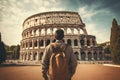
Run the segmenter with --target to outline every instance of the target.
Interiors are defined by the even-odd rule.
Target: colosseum
[[[50,12],[46,12],[33,15],[27,18],[23,23],[23,28],[21,44],[20,49],[20,59],[24,61],[39,61],[41,60],[44,53],[44,50],[46,46],[55,41],[54,34],[55,36],[55,31],[60,28],[64,30],[65,34],[65,36],[63,40],[65,43],[71,46],[72,46],[74,54],[77,60],[82,61],[96,61],[103,60],[104,58],[104,50],[100,47],[97,46],[96,37],[92,35],[88,35],[85,24],[83,22],[80,16],[77,12],[65,11],[54,11]]]

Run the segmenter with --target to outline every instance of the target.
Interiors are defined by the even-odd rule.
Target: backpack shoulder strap
[[[51,43],[50,45],[51,47],[51,52],[53,53],[56,46],[56,44],[55,43]]]
[[[65,51],[68,47],[68,45],[66,43],[64,49],[63,47],[63,52],[65,52]]]

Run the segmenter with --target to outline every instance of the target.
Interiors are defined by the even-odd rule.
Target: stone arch
[[[44,40],[41,40],[40,42],[40,46],[44,46]]]
[[[76,59],[79,60],[79,56],[78,58],[79,54],[80,53],[76,52],[74,54]]]
[[[74,46],[78,46],[78,40],[76,38],[74,41]]]
[[[37,53],[34,53],[33,56],[33,60],[37,60]]]
[[[30,41],[30,47],[32,47],[32,41]]]
[[[40,55],[40,60],[42,60],[43,54],[43,52],[41,52]]]
[[[45,35],[45,29],[41,29],[41,35]]]
[[[51,29],[49,27],[47,30],[47,35],[51,35]]]
[[[92,53],[90,52],[88,52],[88,60],[92,60]]]
[[[102,52],[99,52],[99,59],[102,60]]]
[[[26,42],[25,46],[26,44],[26,49],[28,47],[28,43]]]
[[[36,48],[37,46],[37,40],[35,40],[34,45]]]
[[[95,46],[95,42],[92,38],[92,42],[93,46]]]
[[[84,40],[82,38],[80,41],[81,46],[84,46]]]
[[[50,40],[49,38],[46,42],[46,46],[50,44]]]
[[[33,37],[34,33],[34,30],[32,30],[31,34]]]
[[[97,52],[95,50],[94,55],[94,60],[97,60]]]
[[[53,28],[53,34],[55,34],[55,32],[57,29],[58,28]]]
[[[30,60],[32,60],[32,53],[30,53]]]
[[[87,42],[87,46],[90,46],[90,40],[88,38]]]
[[[71,46],[71,40],[69,38],[67,41],[67,44]]]
[[[78,34],[78,30],[75,28],[74,30],[74,34]]]
[[[81,60],[85,60],[85,52],[81,52]]]
[[[39,33],[39,29],[36,29],[35,35],[36,34],[38,37]]]
[[[72,32],[70,28],[67,28],[67,34],[72,34]]]

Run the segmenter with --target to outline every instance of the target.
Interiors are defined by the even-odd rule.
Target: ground
[[[120,80],[120,67],[104,66],[106,65],[100,64],[79,64],[77,68],[76,72],[72,79],[73,80]],[[16,66],[12,65],[14,66],[0,66],[0,80],[45,80],[42,78],[41,71],[41,67],[40,65],[34,66]]]

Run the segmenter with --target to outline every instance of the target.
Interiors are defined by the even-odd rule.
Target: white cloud
[[[97,11],[92,11],[94,10],[90,9],[86,6],[82,7],[81,6],[78,10],[78,11],[83,18],[88,19],[92,19],[90,18],[98,13]]]
[[[0,1],[0,11],[2,11],[0,15],[1,18],[2,16],[2,21],[0,23],[1,27],[0,25],[0,31],[2,34],[2,39],[6,44],[11,45],[16,44],[20,44],[20,41],[22,37],[21,35],[22,33],[22,24],[25,19],[30,16],[34,14],[41,13],[39,12],[51,11],[60,10],[64,10],[64,7],[63,9],[60,5],[59,7],[60,3],[61,2],[54,0],[26,0],[20,1],[16,0],[12,0],[8,2],[7,0],[2,1],[4,2]]]

